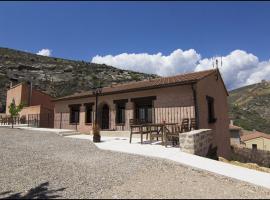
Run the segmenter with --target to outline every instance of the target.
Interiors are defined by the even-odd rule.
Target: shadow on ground
[[[12,194],[14,192],[12,191],[8,191],[0,193],[0,199],[48,199],[55,198],[59,198],[62,196],[55,194],[58,192],[64,191],[66,188],[62,188],[55,190],[48,190],[49,182],[45,182],[34,188],[32,188],[25,194],[20,193],[16,193]],[[6,197],[1,197],[1,196],[5,196]]]

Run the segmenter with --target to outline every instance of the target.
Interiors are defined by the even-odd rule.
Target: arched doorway
[[[104,104],[102,108],[101,115],[101,129],[109,129],[109,106],[106,104]]]

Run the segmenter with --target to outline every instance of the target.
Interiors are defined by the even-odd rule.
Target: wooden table
[[[171,131],[166,127],[171,125],[173,126],[178,124],[176,123],[157,123],[153,124],[151,123],[147,123],[145,124],[131,125],[130,144],[132,139],[132,134],[140,134],[141,136],[141,144],[143,144],[143,135],[146,134],[148,140],[148,134],[150,134],[150,140],[152,143],[152,138],[155,137],[157,137],[157,141],[160,136],[162,139],[162,144],[164,144],[164,136],[165,131]],[[134,129],[138,129],[138,131],[134,131]],[[143,129],[146,128],[146,130]],[[155,132],[157,133],[154,133]]]

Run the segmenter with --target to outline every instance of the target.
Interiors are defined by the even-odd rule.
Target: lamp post
[[[100,137],[101,139],[100,132],[100,128],[98,124],[98,97],[102,92],[102,88],[100,87],[98,87],[93,89],[93,94],[94,94],[96,99],[95,108],[95,119],[93,129],[93,142],[100,142]]]

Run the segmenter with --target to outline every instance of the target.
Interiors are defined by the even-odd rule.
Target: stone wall
[[[231,160],[247,163],[247,162],[256,163],[261,166],[268,167],[270,167],[270,151],[259,150],[255,150],[240,146],[232,146],[231,149]]]
[[[180,143],[180,150],[184,152],[193,154],[201,156],[206,156],[209,150],[210,145],[212,145],[213,141],[213,134],[211,129],[201,129],[199,130],[194,130],[189,132],[183,133],[180,134],[180,139],[179,137]]]

